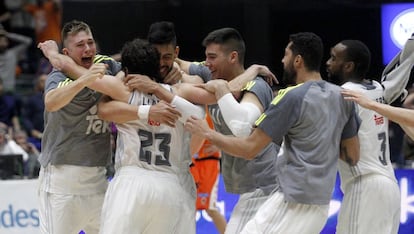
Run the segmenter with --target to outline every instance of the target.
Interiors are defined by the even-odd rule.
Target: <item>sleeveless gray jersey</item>
[[[359,124],[359,119],[356,114],[354,102],[344,100],[340,92],[341,88],[325,81],[309,81],[280,91],[269,107],[256,122],[256,125],[272,138],[274,142],[279,142],[283,139],[283,143],[277,161],[277,171],[280,187],[287,201],[309,204],[327,205],[330,201],[336,177],[340,148],[340,141],[357,135]]]
[[[49,112],[45,111],[44,117],[45,121],[45,127],[42,142],[42,152],[39,159],[42,166],[46,166],[47,164],[58,165],[99,166],[105,166],[109,163],[111,158],[110,139],[110,131],[108,127],[108,123],[98,118],[97,113],[97,104],[102,94],[88,88],[84,88],[75,96],[71,102],[59,110],[54,112]],[[51,90],[68,84],[73,81],[61,72],[54,69],[49,75],[45,85],[45,94]],[[96,55],[94,59],[94,63],[102,62],[108,64],[108,75],[115,75],[121,68],[120,64],[106,56]]]
[[[277,184],[276,175],[276,158],[279,148],[277,144],[271,143],[252,160],[248,160],[233,156],[222,151],[222,174],[225,186],[227,192],[232,193],[240,194],[253,191],[258,188],[262,189],[267,195],[276,188]],[[262,78],[256,77],[255,79],[247,84],[243,92],[251,92],[256,95],[264,108],[266,109],[272,100],[273,95],[270,87]],[[231,131],[226,124],[219,108],[217,104],[208,107],[210,113],[216,130],[217,131],[225,135],[232,135]],[[201,75],[209,74],[205,69],[209,71],[207,67],[201,65],[193,64],[190,67],[190,74]],[[209,80],[209,77],[204,77],[203,80]]]

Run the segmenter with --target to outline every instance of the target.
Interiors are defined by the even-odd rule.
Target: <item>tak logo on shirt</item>
[[[92,133],[97,134],[106,133],[108,130],[108,123],[105,121],[98,118],[97,111],[98,110],[96,105],[95,105],[89,109],[89,115],[86,116],[86,120],[89,122],[88,127],[86,131],[87,136],[88,135]]]
[[[374,120],[376,125],[380,125],[384,124],[384,117],[380,115],[374,115]]]

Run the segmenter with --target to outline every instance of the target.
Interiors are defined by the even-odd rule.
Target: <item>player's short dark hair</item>
[[[149,43],[156,45],[160,45],[171,44],[175,47],[177,45],[177,41],[176,36],[174,24],[172,22],[164,21],[159,21],[161,22],[156,22],[150,25],[149,31],[147,37]]]
[[[246,51],[245,47],[245,43],[241,35],[236,29],[232,28],[222,28],[213,31],[208,34],[204,39],[202,43],[202,45],[206,47],[207,46],[213,43],[221,45],[225,50],[228,54],[229,53],[233,51],[236,51],[238,54],[240,64],[243,65],[244,63],[245,51]]]
[[[121,62],[123,69],[126,69],[128,73],[130,73],[146,75],[160,83],[162,80],[159,70],[160,64],[159,65],[160,56],[156,48],[151,45],[148,41],[141,39],[137,38],[132,41],[125,43],[121,51]]]
[[[69,35],[73,35],[78,33],[82,31],[84,31],[90,34],[91,34],[91,30],[88,24],[82,21],[75,20],[71,20],[73,21],[68,22],[62,27],[61,34],[64,45],[66,41],[66,40]]]
[[[301,33],[291,34],[289,37],[290,42],[292,42],[290,48],[292,51],[293,55],[301,55],[304,61],[304,63],[308,70],[313,71],[320,71],[320,68],[323,56],[323,45],[322,41],[320,37],[314,33],[310,32],[299,32]]]
[[[355,68],[354,72],[357,76],[362,78],[365,77],[367,72],[368,72],[371,60],[371,54],[369,49],[362,41],[356,40],[344,40],[339,43],[343,44],[346,47],[344,51],[345,53],[345,57],[344,59],[349,62],[353,62]]]

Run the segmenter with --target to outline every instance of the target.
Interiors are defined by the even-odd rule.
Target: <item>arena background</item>
[[[145,37],[150,24],[155,21],[168,20],[175,23],[181,58],[189,60],[204,60],[204,49],[201,45],[201,41],[210,31],[222,27],[234,27],[240,31],[245,40],[247,49],[246,58],[246,64],[259,63],[268,65],[279,77],[282,73],[281,59],[290,34],[301,31],[311,31],[321,36],[325,45],[325,58],[328,58],[330,47],[343,39],[359,39],[366,43],[372,51],[372,62],[370,77],[379,77],[384,66],[382,62],[381,39],[381,24],[380,20],[381,2],[391,2],[393,1],[353,0],[298,0],[294,1],[284,0],[99,0],[63,0],[63,21],[78,19],[88,22],[93,28],[94,35],[98,42],[102,53],[109,54],[117,53],[125,41],[138,37]]]

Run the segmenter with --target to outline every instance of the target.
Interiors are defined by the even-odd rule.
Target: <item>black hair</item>
[[[301,55],[304,61],[305,65],[309,71],[320,71],[320,68],[323,56],[323,45],[322,41],[320,37],[314,33],[310,32],[300,32],[302,33],[291,34],[289,37],[290,42],[292,42],[290,48],[292,51],[293,55]]]
[[[217,44],[222,45],[226,52],[229,53],[235,50],[238,54],[239,59],[239,63],[242,65],[244,64],[245,50],[245,43],[241,35],[236,29],[232,28],[222,28],[213,31],[208,34],[204,39],[202,43],[202,45],[206,47],[210,44],[214,43]]]
[[[343,44],[346,47],[344,51],[345,57],[344,59],[349,62],[353,62],[355,67],[354,72],[358,77],[363,78],[365,77],[367,72],[368,72],[371,60],[371,54],[369,49],[362,41],[356,40],[344,40],[339,43]]]
[[[158,82],[162,82],[162,79],[159,70],[160,65],[159,64],[160,56],[157,49],[151,45],[148,41],[141,39],[137,38],[132,41],[125,43],[121,51],[121,62],[123,69],[125,69],[130,73],[146,75]]]
[[[160,45],[171,44],[175,47],[177,45],[177,41],[176,36],[174,25],[172,22],[164,21],[159,21],[161,22],[156,22],[152,24],[151,23],[147,37],[149,43],[156,45]]]

